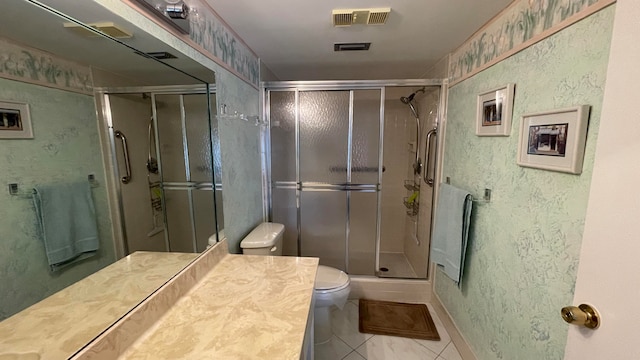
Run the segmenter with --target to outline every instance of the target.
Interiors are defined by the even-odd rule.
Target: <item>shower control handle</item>
[[[131,172],[131,168],[129,158],[127,142],[126,137],[120,130],[116,130],[114,134],[116,138],[121,139],[122,145],[122,149],[125,165],[126,175],[120,179],[123,184],[126,184],[130,182],[132,177]]]
[[[437,129],[433,129],[428,132],[426,137],[425,152],[425,162],[426,164],[424,168],[424,175],[423,179],[428,186],[433,187],[434,183],[435,171],[435,157],[433,163],[433,171],[434,177],[430,177],[431,151],[431,142],[432,137],[437,135]]]

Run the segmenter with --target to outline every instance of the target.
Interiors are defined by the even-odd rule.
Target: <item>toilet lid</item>
[[[347,274],[342,271],[328,266],[320,265],[317,272],[315,284],[315,290],[327,290],[342,287],[349,283],[349,278]]]

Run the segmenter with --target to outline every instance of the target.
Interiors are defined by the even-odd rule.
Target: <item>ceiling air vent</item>
[[[348,10],[333,10],[332,14],[333,16],[333,24],[335,27],[346,26],[351,26],[353,22],[353,12]]]
[[[339,51],[364,51],[369,50],[371,43],[369,42],[364,42],[360,43],[338,43],[334,44],[334,51],[338,52]]]
[[[370,9],[338,9],[332,11],[333,21],[333,25],[337,27],[350,26],[354,24],[379,25],[385,24],[392,8],[372,8]]]
[[[127,30],[112,22],[99,22],[95,23],[91,23],[87,24],[87,25],[108,35],[115,38],[130,38],[134,35]],[[68,29],[77,33],[83,36],[90,37],[98,37],[99,35],[75,23],[64,23],[63,26]]]
[[[368,25],[381,25],[385,24],[388,18],[391,9],[389,8],[384,8],[382,9],[372,9],[369,13],[368,19],[367,22]]]

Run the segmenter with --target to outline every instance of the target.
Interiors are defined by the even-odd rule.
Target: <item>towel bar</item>
[[[35,189],[31,189],[31,191],[29,192],[25,192],[21,191],[19,185],[16,183],[9,183],[8,186],[8,190],[10,195],[14,196],[19,197],[31,198],[34,193],[35,193]],[[92,188],[98,187],[98,183],[96,179],[94,174],[89,174],[87,177],[88,182],[90,183]]]
[[[485,187],[483,197],[482,199],[478,199],[474,197],[472,201],[478,203],[489,203],[491,200],[491,194],[492,190]],[[446,177],[445,183],[450,185],[451,183],[450,177]]]

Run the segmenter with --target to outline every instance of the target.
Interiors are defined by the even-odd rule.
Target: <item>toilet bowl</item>
[[[331,322],[331,308],[335,306],[342,309],[347,301],[350,290],[350,281],[348,275],[341,270],[326,266],[320,265],[317,272],[314,293],[314,344],[324,343],[330,340],[332,335]],[[267,255],[278,256],[282,255],[282,246],[284,231],[284,225],[276,223],[261,223],[242,240],[240,245],[244,254],[257,255]]]
[[[341,270],[326,266],[320,264],[316,277],[314,296],[315,300],[314,311],[314,343],[319,344],[327,342],[331,339],[332,334],[331,319],[331,308],[335,306],[342,310],[347,301],[350,291],[350,281],[348,275]]]

